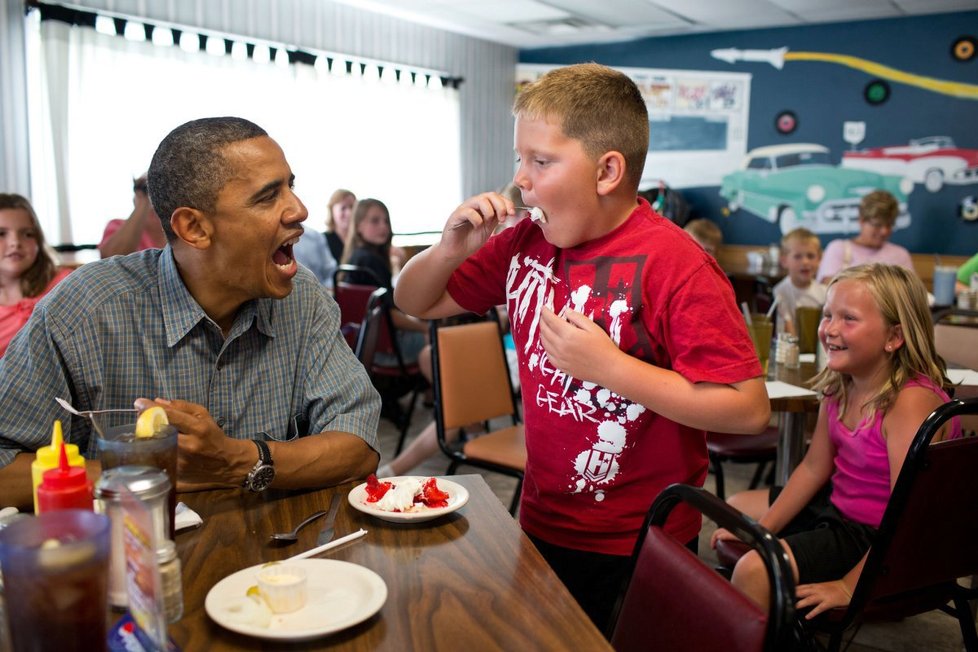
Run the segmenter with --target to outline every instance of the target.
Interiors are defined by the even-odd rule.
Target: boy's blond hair
[[[891,327],[900,324],[905,344],[890,354],[890,368],[888,378],[878,392],[867,400],[871,416],[878,411],[885,413],[895,400],[898,393],[907,381],[921,374],[940,387],[947,387],[951,384],[946,375],[946,367],[942,358],[937,354],[934,339],[934,332],[927,300],[927,291],[919,277],[914,273],[896,265],[873,263],[845,269],[832,278],[829,288],[844,280],[858,281],[866,287],[875,300],[887,325]],[[850,375],[836,372],[826,367],[812,381],[813,390],[838,398],[840,419],[845,412],[847,395],[852,383]]]
[[[799,244],[814,243],[819,252],[821,252],[821,246],[820,241],[817,235],[811,231],[803,227],[799,227],[784,235],[781,240],[780,245],[782,254],[787,254],[791,244]]]
[[[626,162],[626,179],[636,192],[641,178],[649,143],[649,122],[646,104],[636,84],[626,75],[616,70],[594,63],[587,63],[558,68],[550,71],[518,93],[513,106],[513,116],[531,119],[543,119],[557,122],[565,135],[581,142],[587,155],[596,159],[610,151],[621,152]]]
[[[878,221],[890,227],[894,227],[899,211],[899,203],[891,193],[883,190],[876,190],[865,195],[860,202],[859,211],[859,222]]]
[[[702,245],[709,245],[715,250],[719,248],[722,243],[723,237],[722,231],[713,221],[703,218],[700,218],[689,221],[683,229]]]

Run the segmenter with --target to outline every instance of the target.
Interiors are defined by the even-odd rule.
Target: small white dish
[[[305,569],[297,565],[283,564],[274,564],[265,567],[257,573],[259,591],[272,612],[277,614],[294,612],[302,608],[308,600],[308,574]]]
[[[308,596],[304,607],[289,613],[273,614],[268,627],[246,624],[237,621],[228,608],[246,596],[250,587],[258,584],[257,574],[267,566],[263,564],[250,567],[229,575],[211,588],[205,599],[205,611],[214,621],[229,630],[263,639],[298,641],[313,639],[351,627],[371,617],[380,610],[387,598],[387,587],[383,579],[373,571],[359,565],[336,560],[316,559],[289,561],[290,566],[294,565],[306,571]]]
[[[456,511],[466,504],[469,498],[469,492],[461,485],[441,477],[436,477],[438,487],[449,495],[447,507],[431,508],[421,505],[417,506],[414,510],[406,512],[394,512],[377,509],[374,503],[367,502],[366,482],[352,489],[348,495],[348,501],[352,507],[362,512],[386,521],[402,523],[419,523],[432,520]],[[399,476],[378,479],[382,482],[391,482],[395,484],[402,480],[414,479],[423,482],[431,476]]]

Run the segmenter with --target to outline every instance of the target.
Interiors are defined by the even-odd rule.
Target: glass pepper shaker
[[[163,608],[167,622],[172,623],[179,621],[183,614],[183,602],[181,568],[180,560],[176,553],[175,543],[171,540],[163,540],[157,550],[157,554],[163,599]]]

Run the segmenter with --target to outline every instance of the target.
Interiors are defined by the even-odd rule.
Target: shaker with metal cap
[[[122,498],[125,492],[129,492],[147,506],[151,516],[153,544],[154,549],[160,549],[169,529],[169,512],[167,503],[170,481],[165,471],[153,467],[135,466],[121,466],[103,471],[95,487],[95,495],[101,512],[107,514],[111,520],[109,590],[109,602],[114,607],[125,608],[127,604],[126,565],[124,538],[125,527]]]

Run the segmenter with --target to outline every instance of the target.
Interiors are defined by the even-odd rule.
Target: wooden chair
[[[393,307],[391,292],[386,291],[377,299],[381,310],[380,327],[374,335],[375,339],[369,366],[361,359],[382,399],[382,416],[393,422],[400,432],[395,455],[400,453],[408,432],[419,395],[427,385],[417,362],[409,363],[405,362],[397,342],[397,331],[390,312]],[[368,306],[379,288],[377,285],[365,285],[349,283],[341,280],[341,276],[353,273],[376,280],[376,276],[369,269],[350,265],[340,265],[334,274],[334,297],[341,309],[341,328],[348,343],[356,353],[362,325],[366,320]],[[393,366],[377,364],[376,353],[385,353],[396,362]],[[411,395],[405,409],[401,404],[400,399],[407,394]]]
[[[749,488],[754,489],[759,486],[769,463],[773,464],[776,458],[779,436],[778,427],[770,427],[758,435],[740,435],[707,431],[707,446],[710,464],[710,471],[714,473],[715,478],[716,494],[721,500],[725,499],[725,488],[723,462],[757,464]]]
[[[519,502],[526,460],[524,433],[509,373],[501,335],[495,311],[490,311],[490,320],[446,326],[440,319],[430,322],[430,337],[434,378],[435,402],[434,411],[439,447],[452,460],[446,474],[453,475],[460,465],[469,465],[515,477],[518,482],[509,510],[514,514]],[[452,445],[446,439],[446,430],[489,421],[504,416],[512,424]]]
[[[966,650],[978,652],[978,635],[968,601],[978,598],[978,589],[961,586],[957,579],[978,574],[978,556],[975,543],[978,537],[978,436],[930,444],[934,435],[946,421],[955,416],[978,414],[978,399],[955,399],[941,406],[925,419],[913,440],[848,607],[831,610],[804,625],[810,633],[821,631],[830,634],[828,650],[840,650],[844,633],[864,621],[898,619],[938,609],[957,618]],[[745,549],[736,542],[718,542],[717,554],[722,563],[731,564]]]
[[[633,553],[634,571],[620,601],[611,639],[613,647],[619,652],[662,650],[676,652],[709,650],[770,651],[789,649],[794,621],[794,584],[787,556],[772,534],[707,491],[685,485],[674,484],[664,490],[650,508]],[[718,573],[698,559],[686,546],[665,532],[664,526],[670,512],[679,502],[685,502],[750,543],[760,554],[768,569],[772,598],[770,608],[766,613]]]

